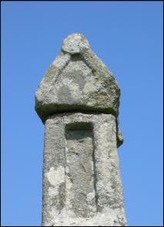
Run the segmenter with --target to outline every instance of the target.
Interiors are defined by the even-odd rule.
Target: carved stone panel
[[[43,226],[98,226],[122,226],[126,225],[123,203],[122,190],[119,172],[119,165],[117,153],[116,123],[116,119],[113,115],[107,114],[93,114],[71,113],[69,114],[59,114],[51,116],[46,122],[44,169],[44,176],[43,211]]]

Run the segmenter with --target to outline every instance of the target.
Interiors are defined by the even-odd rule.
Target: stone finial
[[[120,90],[112,74],[103,63],[92,51],[87,40],[83,35],[79,33],[75,33],[68,36],[64,41],[60,53],[50,66],[45,76],[41,82],[36,92],[36,103],[35,108],[38,114],[43,122],[44,123],[48,116],[56,113],[69,112],[87,112],[108,113],[112,114],[117,117],[118,115],[119,102]]]
[[[74,33],[76,34],[72,34],[67,37],[63,42],[62,49],[63,51],[68,53],[71,54],[77,54],[81,53],[85,50],[90,48],[89,44],[87,40],[83,35],[79,33]]]

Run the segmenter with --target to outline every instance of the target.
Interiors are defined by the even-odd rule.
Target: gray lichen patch
[[[64,172],[65,172],[63,167],[61,166],[56,170],[55,171],[53,167],[52,166],[47,174],[46,173],[49,183],[50,181],[50,184],[54,186],[58,186],[62,183],[63,183],[64,178],[63,175],[64,177]]]
[[[66,85],[62,85],[60,88],[60,90],[58,92],[58,100],[61,104],[62,103],[65,101],[69,104],[73,103],[74,101],[74,99],[72,95],[71,94],[70,88]]]

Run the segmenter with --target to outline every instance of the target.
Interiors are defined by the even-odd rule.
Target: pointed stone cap
[[[112,74],[103,63],[92,51],[87,40],[83,35],[79,33],[75,33],[68,36],[63,42],[60,54],[56,58],[49,68],[39,86],[36,92],[36,100],[35,107],[36,111],[44,123],[47,117],[51,115],[56,113],[75,112],[81,112],[86,113],[90,112],[103,113],[109,113],[118,116],[120,90]]]

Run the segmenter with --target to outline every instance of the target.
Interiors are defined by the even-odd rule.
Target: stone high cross
[[[43,202],[42,225],[45,226],[126,226],[126,221],[123,201],[122,188],[119,170],[119,164],[117,148],[122,144],[123,140],[118,128],[118,119],[120,90],[112,74],[103,63],[92,51],[86,38],[81,33],[76,33],[68,36],[64,41],[62,45],[61,52],[50,66],[45,76],[41,82],[36,92],[36,102],[35,109],[45,126],[44,162],[43,181]]]

